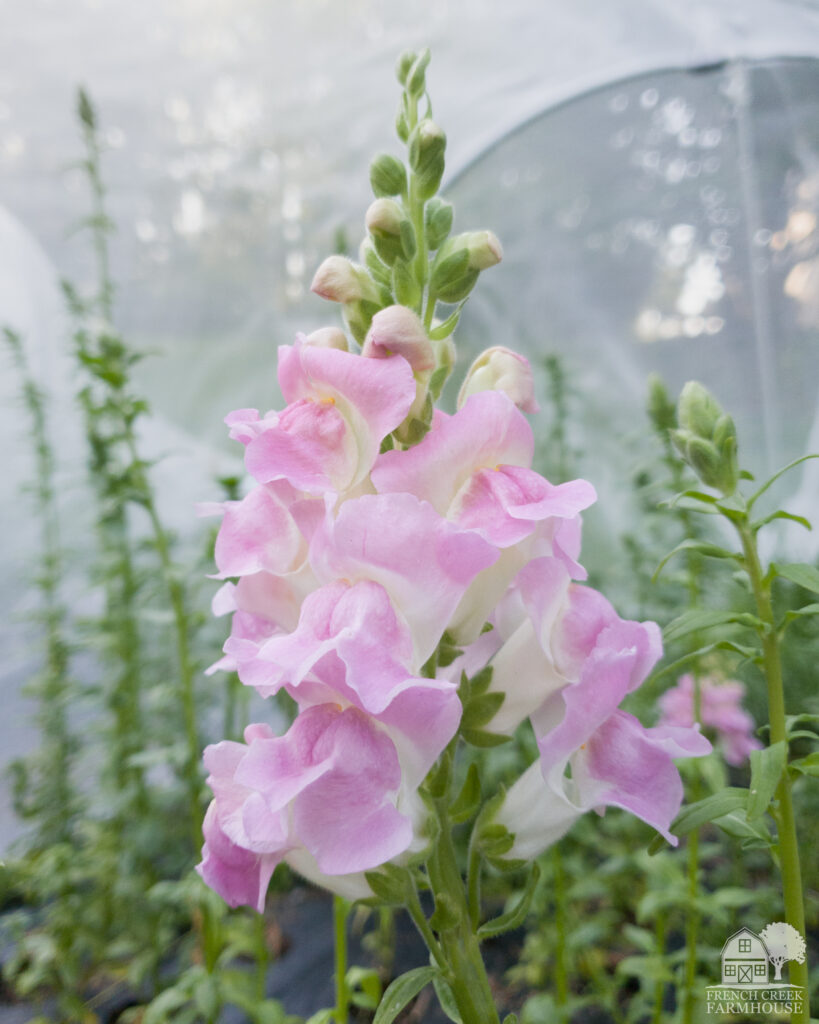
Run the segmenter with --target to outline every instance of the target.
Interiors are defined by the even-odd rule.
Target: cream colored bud
[[[305,339],[308,344],[322,348],[332,348],[344,351],[348,351],[348,341],[344,331],[336,327],[324,327],[316,330],[307,335]]]
[[[379,198],[369,205],[365,215],[365,224],[368,231],[374,234],[380,233],[399,237],[401,222],[405,217],[399,204],[392,199],[384,198]]]
[[[493,232],[485,230],[468,233],[460,237],[464,240],[469,252],[469,267],[482,271],[496,265],[501,262],[503,255],[502,245],[497,237]]]
[[[419,317],[411,310],[401,305],[393,305],[381,310],[374,315],[362,348],[362,355],[377,358],[383,358],[392,354],[399,354],[405,358],[416,374],[433,370],[436,364],[435,355],[432,344]]]
[[[377,293],[374,285],[364,268],[339,255],[332,255],[324,260],[318,268],[311,284],[311,290],[322,298],[343,303],[353,302],[362,299],[377,300]]]
[[[507,394],[517,407],[526,412],[533,413],[539,411],[534,396],[534,384],[532,371],[528,359],[506,347],[496,346],[486,350],[476,358],[466,375],[458,397],[457,405],[459,410],[471,395],[485,390],[499,390]]]

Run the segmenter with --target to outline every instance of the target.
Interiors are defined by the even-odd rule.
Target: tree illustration
[[[806,943],[801,934],[793,927],[785,922],[773,922],[765,927],[760,933],[760,937],[764,942],[769,954],[769,959],[775,969],[775,981],[781,981],[781,969],[785,962],[794,960],[801,964],[805,962],[806,950]]]

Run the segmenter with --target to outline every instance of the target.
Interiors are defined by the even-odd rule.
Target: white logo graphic
[[[723,947],[721,955],[721,985],[708,986],[706,1013],[715,1015],[734,1014],[789,1014],[801,1010],[805,996],[804,989],[782,981],[782,968],[789,960],[804,964],[806,956],[806,942],[796,929],[784,922],[772,922],[758,934],[744,927],[728,938]],[[775,971],[771,980],[771,966]]]

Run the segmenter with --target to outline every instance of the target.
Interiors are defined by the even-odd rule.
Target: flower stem
[[[552,850],[556,940],[555,951],[555,998],[559,1011],[559,1020],[563,1021],[567,1020],[567,1008],[569,989],[567,961],[567,898],[564,868],[559,843],[556,843]]]
[[[452,827],[448,814],[446,798],[434,801],[441,829],[432,855],[427,865],[434,895],[446,894],[457,913],[457,923],[440,931],[438,938],[447,968],[446,976],[463,1024],[500,1024],[498,1016],[473,924],[461,873],[458,867],[451,833]]]
[[[335,994],[336,1002],[333,1014],[336,1024],[348,1024],[350,994],[347,982],[347,932],[346,928],[349,911],[349,902],[336,894],[333,903],[334,937],[335,943]]]
[[[770,578],[762,571],[754,532],[745,516],[736,525],[742,545],[745,563],[756,603],[757,613],[764,624],[761,635],[763,664],[767,687],[771,745],[787,739],[784,692],[779,643],[772,607]],[[772,812],[777,825],[779,856],[786,921],[805,937],[804,903],[798,843],[791,790],[791,780],[786,766],[782,773],[775,793],[777,805]],[[792,1024],[807,1024],[810,1018],[807,957],[802,964],[794,960],[789,967],[791,985],[803,987],[802,1009],[792,1015]]]

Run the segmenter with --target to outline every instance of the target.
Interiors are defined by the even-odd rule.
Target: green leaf
[[[763,527],[772,521],[780,519],[792,521],[804,526],[808,531],[812,531],[812,525],[807,518],[781,510],[778,510],[756,521],[751,524],[751,529],[756,532]]]
[[[494,733],[481,729],[463,729],[461,735],[466,742],[479,748],[489,748],[498,746],[511,740],[511,736]]]
[[[433,983],[438,1000],[441,1008],[448,1018],[456,1024],[462,1024],[462,1018],[455,1002],[454,996],[451,988],[445,979],[438,973],[433,979]]]
[[[804,757],[793,761],[788,767],[793,771],[810,776],[815,777],[819,776],[819,751],[816,751]]]
[[[778,627],[780,630],[793,621],[802,617],[809,617],[819,614],[819,603],[813,603],[797,609],[791,609],[786,612]]]
[[[318,1011],[306,1020],[305,1024],[330,1024],[334,1019],[334,1009],[331,1008]]]
[[[783,564],[775,563],[771,565],[771,569],[776,575],[786,579],[814,593],[819,594],[819,569],[805,563],[789,563]]]
[[[819,458],[819,454],[809,454],[796,459],[779,470],[762,485],[749,499],[747,505],[749,512],[759,497],[769,489],[776,480],[791,469],[805,461],[816,458]]]
[[[665,565],[676,555],[685,551],[692,551],[710,557],[724,559],[732,559],[741,563],[741,556],[735,552],[724,549],[717,545],[690,538],[683,541],[667,554],[657,567],[652,577],[652,583],[656,581]]]
[[[522,925],[530,908],[540,874],[537,863],[533,862],[522,896],[514,908],[480,926],[477,933],[479,939],[501,934]]]
[[[380,1002],[382,991],[381,980],[377,971],[371,968],[366,968],[359,966],[353,966],[348,969],[345,977],[354,1004],[364,1009],[375,1010]]]
[[[766,827],[761,823],[755,823],[748,820],[747,812],[744,807],[724,815],[713,819],[713,823],[727,834],[745,841],[750,841],[754,847],[766,847],[772,845],[773,841]]]
[[[705,798],[685,807],[672,824],[671,831],[678,836],[682,836],[708,822],[738,810],[746,805],[748,797],[748,792],[745,788],[729,787],[721,792]]]
[[[435,909],[429,920],[430,926],[439,934],[457,927],[460,921],[457,905],[449,894],[444,892],[435,892]]]
[[[752,614],[727,610],[693,609],[685,612],[670,622],[663,630],[663,638],[666,643],[672,643],[686,636],[708,629],[729,624],[735,624],[757,629],[763,627],[763,621]]]
[[[461,721],[463,728],[468,729],[479,728],[489,723],[500,708],[505,698],[505,693],[501,691],[495,691],[471,696],[464,709]]]
[[[429,336],[431,340],[436,341],[445,339],[451,335],[457,326],[464,304],[463,302],[447,318],[438,325],[429,331]]]
[[[516,1013],[511,1013],[504,1017],[502,1024],[519,1024],[519,1019]]]
[[[747,815],[749,822],[759,818],[765,813],[773,797],[785,767],[787,755],[787,748],[784,740],[759,750],[754,750],[750,752],[751,779],[747,805]]]
[[[425,987],[435,978],[438,973],[431,965],[414,969],[400,976],[389,985],[375,1014],[372,1024],[391,1024],[408,1003]]]
[[[469,767],[466,778],[460,792],[450,808],[449,813],[453,822],[460,824],[470,819],[477,811],[481,798],[481,784],[477,764],[473,762]]]
[[[376,897],[384,903],[391,905],[403,905],[406,901],[407,892],[410,881],[408,873],[405,869],[387,862],[376,871],[365,872],[365,878]]]

